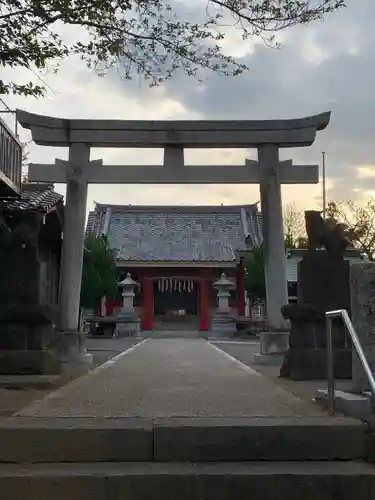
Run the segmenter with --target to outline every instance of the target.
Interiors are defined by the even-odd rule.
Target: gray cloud
[[[285,156],[291,155],[296,161],[319,162],[322,149],[329,153],[329,176],[335,181],[331,196],[348,197],[353,196],[353,189],[375,189],[375,179],[356,179],[356,166],[375,164],[375,149],[373,145],[375,134],[374,120],[375,116],[375,58],[374,54],[375,36],[372,26],[375,15],[375,2],[371,0],[349,1],[348,8],[328,17],[325,22],[290,30],[285,35],[284,47],[280,50],[273,50],[259,44],[253,53],[244,58],[251,71],[236,78],[211,75],[202,83],[182,77],[173,79],[163,86],[164,95],[177,100],[189,111],[199,112],[204,118],[216,119],[252,119],[302,116],[332,109],[332,120],[327,130],[319,134],[316,144],[311,148],[304,150],[285,151]],[[142,86],[143,98],[151,103],[155,96],[154,91]],[[133,85],[126,84],[126,91],[138,94],[139,90]]]
[[[328,17],[325,22],[289,30],[282,34],[284,44],[282,50],[273,50],[258,43],[253,52],[244,58],[250,68],[250,72],[235,78],[211,75],[202,83],[178,75],[158,89],[150,89],[143,80],[123,81],[114,69],[103,79],[96,77],[73,58],[65,61],[59,74],[48,76],[48,83],[56,92],[47,99],[39,101],[18,98],[10,99],[9,105],[23,107],[31,111],[60,116],[73,116],[105,118],[144,118],[157,119],[191,117],[231,119],[251,119],[295,117],[332,110],[332,120],[327,130],[320,132],[314,147],[284,151],[282,157],[291,157],[297,162],[318,163],[323,150],[328,152],[328,175],[334,181],[330,196],[342,199],[359,195],[355,190],[375,191],[375,149],[373,145],[375,108],[374,90],[375,86],[375,34],[371,28],[375,15],[375,2],[371,0],[347,0],[348,8]],[[167,199],[174,203],[182,201],[200,203],[210,194],[210,202],[254,200],[258,197],[257,186],[170,187],[168,191],[156,186],[141,188],[125,186],[109,187],[98,186],[92,188],[92,196],[99,201],[132,202],[163,202]],[[128,163],[153,161],[149,152],[116,150],[103,152],[95,150],[95,155],[103,156],[106,163]],[[286,187],[289,201],[294,195],[309,204],[313,196],[319,196],[321,187]],[[31,161],[53,161],[54,156],[65,157],[65,152],[30,146]],[[374,164],[374,177],[357,178],[356,166]],[[211,153],[192,151],[195,160],[202,157],[211,160]],[[213,162],[226,154],[231,162],[229,151],[213,155]]]

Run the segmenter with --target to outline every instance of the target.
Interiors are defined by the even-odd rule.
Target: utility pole
[[[326,215],[326,152],[322,152],[322,173],[323,187],[322,185],[323,193],[322,199],[323,207],[322,213],[324,219]]]

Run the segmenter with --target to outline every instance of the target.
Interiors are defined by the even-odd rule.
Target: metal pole
[[[328,383],[328,389],[327,393],[328,399],[328,412],[330,416],[334,415],[335,411],[335,390],[334,367],[334,360],[332,330],[332,318],[328,317],[326,318],[327,340],[327,361]]]
[[[322,168],[323,192],[323,218],[325,218],[326,214],[326,160],[326,153],[324,152],[322,152]]]

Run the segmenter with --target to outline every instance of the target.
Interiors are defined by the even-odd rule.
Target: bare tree
[[[306,245],[306,234],[305,229],[304,214],[296,209],[295,203],[290,203],[285,207],[283,217],[284,224],[284,228],[285,244],[286,248],[304,248]]]

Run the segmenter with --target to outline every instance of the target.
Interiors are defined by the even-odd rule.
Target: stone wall
[[[375,368],[375,263],[369,262],[365,263],[352,264],[350,271],[351,312],[352,322],[373,372]],[[360,392],[364,390],[369,390],[369,384],[356,354],[353,349],[352,367],[354,390]]]

